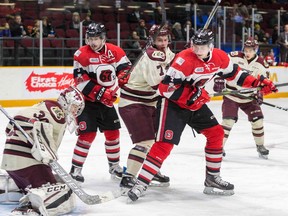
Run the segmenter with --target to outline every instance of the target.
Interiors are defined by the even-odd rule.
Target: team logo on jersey
[[[166,130],[165,133],[164,138],[167,140],[172,140],[173,138],[174,133],[173,132],[172,130]]]
[[[152,57],[156,59],[166,60],[165,59],[166,57],[164,52],[160,51],[155,51],[152,53]]]
[[[183,58],[179,57],[176,59],[176,62],[177,64],[182,65],[185,61]]]
[[[99,63],[99,58],[91,58],[88,60],[92,63]]]

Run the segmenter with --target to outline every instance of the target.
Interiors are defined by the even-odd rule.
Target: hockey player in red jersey
[[[110,43],[106,43],[106,33],[105,26],[100,23],[93,23],[88,26],[86,33],[86,45],[78,49],[74,55],[74,78],[77,86],[82,92],[85,98],[86,105],[84,111],[78,118],[79,129],[78,130],[78,139],[75,147],[70,174],[76,180],[80,182],[84,182],[84,178],[81,172],[82,168],[87,156],[92,143],[96,137],[97,131],[103,132],[106,140],[105,146],[109,167],[109,173],[114,177],[122,178],[122,169],[119,165],[120,155],[119,135],[120,121],[117,113],[113,105],[116,99],[116,92],[118,88],[117,83],[118,76],[118,83],[120,87],[128,81],[129,76],[125,76],[126,72],[130,69],[131,63],[123,50],[119,47]]]
[[[207,194],[234,195],[234,185],[223,180],[220,176],[220,171],[222,159],[222,145],[224,134],[223,128],[219,124],[211,111],[206,104],[211,99],[204,88],[205,84],[217,75],[223,78],[234,82],[244,87],[254,87],[263,86],[262,91],[268,94],[277,90],[274,84],[269,80],[262,77],[258,79],[241,70],[237,64],[233,64],[226,53],[220,49],[213,48],[214,37],[213,32],[208,29],[199,29],[192,38],[191,43],[191,47],[180,52],[172,63],[158,89],[162,97],[158,102],[157,107],[158,128],[156,140],[145,160],[142,168],[138,177],[138,181],[128,193],[129,201],[136,201],[146,190],[149,183],[155,174],[158,172],[164,161],[168,156],[175,145],[178,145],[182,132],[187,124],[199,133],[203,134],[206,138],[205,154],[206,164],[206,177],[204,183],[205,187],[203,192]]]
[[[258,153],[260,158],[268,159],[269,150],[266,149],[264,145],[264,132],[263,119],[264,117],[260,106],[263,99],[263,94],[259,91],[254,96],[254,92],[245,94],[245,97],[250,97],[253,99],[244,99],[239,96],[235,95],[227,95],[223,97],[222,112],[222,117],[223,119],[222,124],[224,131],[223,149],[228,138],[233,125],[237,122],[238,118],[238,110],[241,109],[247,115],[252,127],[252,132]],[[269,78],[269,65],[265,62],[263,58],[257,55],[258,47],[259,49],[258,41],[253,38],[249,38],[245,41],[243,51],[239,51],[229,53],[229,56],[233,63],[241,65],[241,68],[247,70],[252,76],[256,77],[261,76]],[[224,81],[220,78],[216,78],[214,81],[214,88],[217,92],[221,92],[225,88],[229,91],[243,89],[231,81],[226,81],[226,86]],[[257,97],[254,99],[252,98]]]
[[[160,25],[153,25],[149,31],[149,36],[152,44],[146,50],[146,51],[134,67],[128,82],[121,90],[119,105],[119,112],[128,130],[134,146],[130,151],[128,156],[126,173],[123,176],[120,185],[124,193],[133,186],[135,181],[134,179],[137,175],[148,152],[155,140],[155,114],[157,99],[159,96],[156,91],[159,84],[163,78],[169,65],[173,59],[175,55],[168,46],[170,41],[170,30],[165,26],[160,29]],[[153,179],[152,183],[158,186],[169,186],[169,177],[165,176],[158,172]]]
[[[75,127],[76,117],[81,114],[85,105],[83,96],[79,90],[73,87],[70,87],[61,93],[56,101],[46,100],[28,108],[21,110],[15,115],[14,119],[33,140],[31,144],[17,127],[10,123],[6,126],[6,133],[7,137],[3,154],[2,163],[1,168],[5,170],[14,181],[17,186],[25,196],[20,199],[21,205],[13,210],[11,215],[58,215],[67,213],[73,210],[75,206],[75,195],[69,187],[61,181],[57,181],[48,163],[58,159],[57,152],[63,138],[66,127],[70,128],[70,133],[75,132],[71,129]]]

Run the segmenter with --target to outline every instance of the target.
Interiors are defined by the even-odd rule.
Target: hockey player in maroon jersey
[[[62,140],[66,127],[70,128],[70,132],[73,133],[75,129],[76,117],[81,114],[85,105],[83,96],[79,90],[73,87],[69,87],[60,94],[57,101],[47,100],[41,102],[33,106],[19,111],[14,118],[17,122],[33,139],[35,143],[30,143],[27,139],[17,127],[9,123],[6,129],[7,138],[4,149],[1,168],[5,170],[14,181],[9,184],[14,182],[20,190],[25,196],[20,199],[21,205],[12,211],[11,215],[58,215],[67,213],[73,210],[75,206],[75,195],[69,187],[56,179],[48,163],[58,159],[57,152]]]
[[[81,171],[89,151],[98,131],[103,132],[106,139],[105,146],[109,167],[109,173],[114,177],[122,178],[122,169],[119,164],[120,156],[119,131],[120,123],[118,115],[113,105],[116,99],[116,92],[118,88],[117,83],[118,76],[118,83],[120,87],[128,81],[129,77],[124,74],[130,69],[131,64],[124,51],[119,47],[110,43],[106,43],[106,33],[105,26],[100,23],[93,23],[88,26],[86,33],[86,45],[79,48],[74,55],[74,76],[77,87],[81,90],[85,98],[86,105],[84,111],[78,118],[79,129],[78,130],[78,139],[75,147],[72,161],[72,165],[70,173],[73,178],[80,182],[84,182],[84,178]]]
[[[222,124],[224,131],[223,149],[228,138],[233,125],[237,122],[238,118],[238,110],[241,109],[247,115],[252,127],[252,132],[258,153],[260,158],[268,159],[269,150],[264,147],[264,132],[263,119],[264,117],[260,106],[263,99],[263,94],[259,91],[255,96],[254,93],[249,93],[245,94],[246,97],[250,97],[252,98],[256,96],[255,100],[251,99],[244,99],[236,95],[227,95],[223,97],[222,112],[222,117],[223,119]],[[239,51],[229,53],[229,56],[233,63],[238,64],[244,69],[249,72],[252,76],[256,77],[261,76],[269,78],[269,65],[265,62],[263,58],[257,55],[258,47],[259,49],[258,41],[253,38],[248,38],[245,42],[243,51]],[[214,88],[217,92],[221,92],[225,87],[229,91],[243,89],[231,81],[226,81],[226,86],[224,80],[220,78],[216,78],[215,81]]]
[[[155,139],[155,114],[157,99],[159,96],[156,91],[159,84],[163,78],[169,65],[173,59],[175,55],[168,46],[171,39],[170,34],[170,30],[165,26],[160,29],[160,25],[153,25],[149,31],[149,36],[152,44],[146,50],[146,51],[134,67],[128,82],[121,90],[119,105],[119,112],[128,130],[134,146],[129,152],[126,171],[119,185],[124,193],[134,185],[135,179],[149,150],[154,143]],[[160,173],[157,173],[152,180],[152,185],[163,186],[169,186],[169,177],[165,176]]]
[[[155,174],[158,172],[164,161],[168,156],[175,145],[178,145],[182,132],[187,124],[199,133],[203,134],[206,138],[205,154],[206,164],[206,177],[204,183],[205,187],[203,192],[206,194],[234,195],[234,185],[224,180],[220,177],[220,171],[222,159],[222,145],[224,134],[223,128],[217,121],[213,114],[206,104],[211,99],[204,88],[205,84],[217,75],[225,79],[247,88],[254,87],[263,86],[262,91],[267,94],[278,90],[271,81],[262,77],[256,78],[241,70],[237,64],[233,64],[226,53],[220,49],[213,48],[214,37],[213,32],[208,29],[199,29],[192,38],[191,43],[191,47],[180,52],[177,56],[168,70],[163,80],[159,85],[158,91],[163,97],[158,101],[157,108],[158,128],[156,140],[145,160],[142,168],[138,177],[138,181],[128,193],[129,201],[136,201],[146,190],[149,183]]]

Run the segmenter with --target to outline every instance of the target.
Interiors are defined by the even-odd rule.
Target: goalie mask
[[[68,129],[70,133],[73,133],[77,127],[76,118],[77,117],[81,114],[85,106],[84,98],[82,94],[77,88],[71,86],[62,92],[61,92],[59,97],[58,97],[57,101],[61,106],[64,112],[65,112],[66,120],[68,125]]]
[[[85,40],[86,44],[90,46],[92,50],[96,52],[102,49],[105,44],[106,40],[106,30],[104,25],[100,23],[91,23],[88,27],[86,31]]]
[[[258,41],[253,38],[254,37],[249,37],[244,43],[243,52],[244,54],[246,59],[249,60],[253,59],[256,55],[258,51],[259,47],[259,45]]]
[[[208,29],[200,29],[192,36],[191,41],[191,47],[193,51],[199,58],[204,59],[210,56],[212,49],[213,51],[214,45],[214,35],[212,31]]]

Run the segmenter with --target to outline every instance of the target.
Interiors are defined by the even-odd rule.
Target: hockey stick
[[[59,176],[70,189],[86,204],[91,205],[103,203],[112,200],[121,196],[121,195],[120,191],[110,191],[100,195],[90,195],[85,192],[78,184],[64,169],[57,161],[54,161],[49,163],[49,165],[53,171],[59,175]],[[15,119],[10,116],[9,115],[4,108],[0,105],[0,109],[3,114],[8,118],[10,122],[18,128],[28,141],[33,145],[34,141],[17,122]]]
[[[281,107],[277,105],[271,104],[264,101],[262,101],[262,104],[272,107],[276,108],[281,110],[288,111],[288,108]],[[243,99],[257,100],[255,99],[257,98],[253,97],[245,96],[240,94],[234,93],[236,94],[231,94],[234,95]]]
[[[217,0],[217,1],[212,9],[212,11],[211,11],[207,20],[203,28],[203,29],[207,29],[209,27],[210,23],[212,20],[215,14],[218,9],[218,7],[221,2],[221,0]]]
[[[227,91],[218,92],[218,93],[209,94],[210,97],[219,96],[234,94],[240,94],[251,93],[255,91],[261,90],[261,87],[256,87],[254,88],[250,88],[237,90]],[[288,84],[288,83],[280,83],[282,84],[277,84],[274,86],[279,87],[287,86]]]

